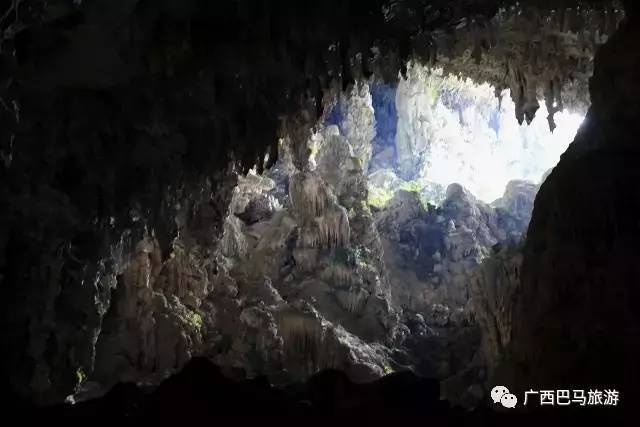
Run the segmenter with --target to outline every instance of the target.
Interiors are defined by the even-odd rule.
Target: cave
[[[634,305],[640,281],[638,159],[640,72],[638,8],[633,1],[390,0],[317,2],[221,0],[0,0],[0,185],[1,391],[8,410],[24,418],[108,418],[163,422],[184,418],[296,417],[394,415],[465,425],[508,425],[546,420],[621,420],[631,413],[637,394],[640,320]]]

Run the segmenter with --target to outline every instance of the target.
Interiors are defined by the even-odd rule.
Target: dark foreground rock
[[[205,422],[220,419],[261,418],[292,420],[333,418],[349,424],[352,417],[360,422],[370,419],[380,421],[390,417],[444,425],[471,425],[475,426],[504,425],[536,425],[552,419],[554,423],[572,420],[571,425],[579,424],[582,419],[604,417],[613,421],[621,412],[613,410],[598,412],[587,410],[573,412],[568,408],[555,408],[548,412],[525,414],[517,411],[506,413],[482,407],[469,412],[439,399],[440,387],[438,381],[418,377],[410,372],[394,373],[371,383],[359,384],[350,381],[345,373],[334,370],[327,370],[313,376],[305,383],[282,388],[274,388],[263,378],[239,380],[226,377],[220,368],[203,358],[193,358],[181,372],[166,380],[154,389],[146,389],[131,383],[118,384],[102,398],[73,405],[63,405],[34,411],[13,407],[32,417],[52,421],[66,419],[88,419],[104,421],[132,420],[155,424],[165,424],[194,419]]]

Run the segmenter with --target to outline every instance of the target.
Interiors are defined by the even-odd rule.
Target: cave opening
[[[445,74],[442,70],[409,63],[406,78],[399,74],[397,82],[359,81],[330,101],[320,121],[312,128],[301,156],[285,138],[280,141],[278,160],[272,168],[242,176],[234,190],[224,228],[220,257],[226,277],[236,285],[239,293],[267,304],[284,336],[281,363],[291,380],[303,378],[320,369],[339,367],[357,382],[409,367],[424,376],[443,380],[443,397],[471,407],[485,396],[487,362],[483,358],[480,328],[482,308],[473,306],[485,303],[487,276],[496,273],[495,259],[505,260],[511,272],[519,270],[519,252],[528,226],[539,187],[574,138],[585,116],[556,110],[553,131],[550,127],[544,101],[530,122],[518,123],[515,105],[508,90],[496,91],[492,86]],[[354,359],[344,358],[339,347],[360,349],[361,355]],[[323,322],[331,326],[332,335],[321,331]],[[268,371],[272,361],[263,360],[259,365]],[[222,365],[230,362],[214,354]]]
[[[409,65],[407,79],[399,77],[399,82],[388,84],[378,82],[364,83],[361,105],[356,105],[352,98],[357,96],[357,90],[334,105],[324,122],[325,126],[336,125],[344,136],[349,134],[353,118],[355,108],[369,108],[373,110],[371,147],[360,153],[369,183],[369,204],[382,209],[399,189],[418,192],[422,203],[438,206],[445,200],[447,186],[457,182],[478,199],[490,204],[501,199],[510,181],[525,181],[539,185],[554,166],[575,136],[584,119],[584,111],[580,113],[563,110],[554,112],[554,129],[550,129],[547,119],[550,115],[543,100],[539,101],[539,108],[531,123],[518,123],[515,111],[516,107],[508,89],[498,91],[487,83],[477,85],[469,79],[443,74],[442,69],[430,69],[424,66]],[[367,123],[357,123],[362,129]]]
[[[379,0],[360,2],[243,1],[152,0],[5,0],[0,2],[0,286],[5,292],[0,301],[0,392],[4,403],[21,415],[82,415],[150,418],[189,414],[236,416],[247,408],[266,414],[393,413],[449,416],[464,413],[451,405],[475,408],[490,421],[518,411],[537,414],[537,406],[526,406],[526,390],[621,389],[626,402],[637,391],[638,325],[638,202],[638,11],[632,1],[605,0],[519,1]],[[495,384],[512,392],[504,403],[489,394]]]

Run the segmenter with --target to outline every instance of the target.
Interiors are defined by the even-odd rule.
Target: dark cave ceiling
[[[271,152],[270,165],[276,160],[278,134],[304,145],[309,131],[336,94],[357,80],[371,76],[392,82],[410,59],[441,65],[446,69],[501,88],[511,88],[519,121],[530,120],[538,108],[538,98],[545,97],[549,111],[564,107],[585,113],[589,104],[588,81],[599,36],[610,34],[622,15],[616,1],[521,2],[509,1],[328,1],[308,3],[295,1],[146,1],[142,0],[92,1],[2,1],[0,76],[0,149],[5,165],[1,173],[7,182],[17,183],[24,174],[62,190],[89,216],[120,217],[132,202],[140,203],[151,216],[158,210],[159,196],[167,187],[192,182],[221,170],[232,156],[245,172],[256,164],[261,169],[266,152]],[[569,37],[567,32],[579,29],[583,31]]]

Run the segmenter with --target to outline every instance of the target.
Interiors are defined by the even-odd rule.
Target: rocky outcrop
[[[363,82],[354,85],[350,93],[342,95],[342,103],[341,110],[345,112],[341,127],[342,132],[352,148],[353,154],[360,164],[363,171],[368,170],[373,150],[372,142],[376,135],[376,122],[374,110],[372,104],[372,99],[368,84]]]
[[[309,163],[304,170],[298,170],[285,156],[263,175],[252,173],[240,179],[233,195],[216,259],[218,270],[212,278],[211,290],[201,308],[205,330],[202,353],[223,367],[242,369],[250,375],[266,374],[272,381],[283,382],[306,378],[322,369],[341,369],[355,380],[362,381],[377,378],[390,371],[393,364],[389,346],[399,335],[398,318],[390,302],[390,294],[381,259],[381,248],[373,217],[366,204],[367,190],[361,159],[355,156],[351,143],[336,126],[328,126],[311,138]],[[265,198],[277,200],[258,215],[252,207]]]
[[[555,128],[554,114],[566,108],[572,111],[585,113],[589,106],[588,80],[593,71],[593,59],[597,50],[615,31],[624,13],[615,2],[604,2],[595,9],[560,5],[547,6],[531,2],[522,2],[516,5],[503,7],[489,20],[472,18],[465,21],[464,29],[451,33],[440,32],[434,37],[441,53],[440,62],[446,71],[470,77],[477,82],[488,82],[499,92],[506,88],[510,89],[516,106],[515,113],[519,122],[531,122],[540,106],[538,101],[543,94],[551,130]]]
[[[395,139],[399,177],[409,181],[413,180],[421,176],[422,169],[427,163],[431,143],[435,138],[436,125],[433,116],[433,107],[437,100],[437,89],[426,82],[425,76],[420,67],[411,67],[408,72],[407,79],[399,82],[395,101],[398,114],[398,126]]]
[[[367,5],[377,18],[354,28],[349,17],[370,16],[320,4],[312,13],[296,4],[266,6],[255,14],[248,3],[226,2],[206,5],[193,1],[150,2],[121,0],[84,2],[27,0],[18,2],[0,2],[0,151],[2,159],[0,193],[2,208],[0,280],[7,291],[0,313],[3,349],[2,377],[18,395],[43,402],[60,401],[77,385],[77,370],[91,371],[103,315],[110,310],[111,293],[118,282],[116,276],[123,268],[112,255],[127,229],[132,240],[121,247],[127,259],[146,230],[156,235],[164,258],[171,252],[171,245],[178,232],[177,215],[193,219],[196,211],[213,210],[206,223],[220,230],[229,200],[218,200],[229,161],[241,172],[264,165],[265,152],[270,151],[271,164],[276,160],[280,116],[305,110],[314,123],[322,109],[322,90],[349,84],[370,64],[348,67],[347,51],[364,49],[342,43],[337,51],[327,53],[327,47],[354,34],[385,26],[384,18],[377,6]],[[189,198],[204,199],[201,210],[184,201]],[[378,57],[377,71],[387,66],[384,53]],[[311,38],[320,46],[310,52]],[[315,61],[325,55],[329,62]]]
[[[90,373],[90,380],[107,387],[118,381],[150,381],[170,374],[181,368],[202,345],[203,321],[199,309],[210,288],[205,257],[199,252],[203,249],[195,246],[186,249],[177,242],[169,258],[163,262],[157,240],[147,236],[136,245],[135,255],[125,266],[119,278],[120,282],[115,291],[110,310],[106,313],[101,332],[96,344],[96,361]]]
[[[494,369],[505,361],[506,351],[511,340],[513,323],[512,315],[512,308],[520,290],[520,285],[522,265],[522,249],[520,245],[500,248],[476,270],[470,282],[470,304],[474,317],[478,323],[482,332],[482,345],[485,364],[488,371],[487,379],[494,379]]]
[[[409,327],[409,333],[403,345],[407,352],[408,359],[405,363],[413,365],[421,374],[443,380],[443,394],[456,403],[473,406],[485,395],[487,376],[501,359],[510,337],[511,320],[510,311],[519,282],[520,259],[518,250],[512,246],[520,243],[527,226],[536,192],[537,185],[515,180],[508,185],[504,196],[492,206],[478,200],[459,184],[450,185],[441,206],[424,206],[418,193],[399,190],[391,201],[376,215],[377,225],[384,248],[385,269],[390,283],[393,304],[403,308],[403,322]]]
[[[503,196],[491,205],[496,209],[498,217],[498,228],[505,231],[500,235],[500,240],[508,240],[512,242],[517,242],[527,228],[531,219],[531,215],[533,211],[533,203],[540,186],[526,181],[517,180],[509,182]]]
[[[431,206],[426,209],[415,192],[399,191],[383,210],[376,214],[377,224],[385,249],[385,265],[392,285],[391,289],[395,304],[420,312],[429,312],[432,305],[444,305],[449,312],[458,309],[467,309],[471,280],[475,268],[492,254],[494,246],[500,244],[507,246],[519,242],[526,230],[527,206],[531,209],[535,195],[535,185],[515,181],[509,185],[500,205],[505,207],[495,208],[478,200],[459,184],[451,184],[446,192],[447,197],[440,207]],[[516,198],[518,202],[510,202]]]
[[[640,111],[637,76],[640,69],[640,56],[634,47],[640,35],[637,17],[631,17],[597,54],[594,76],[591,81],[592,106],[578,135],[558,165],[543,184],[537,198],[524,249],[520,291],[512,308],[511,344],[508,348],[508,360],[498,378],[528,389],[542,384],[551,388],[568,386],[580,388],[612,387],[618,389],[632,402],[637,395],[638,319],[634,304],[638,297],[639,270],[637,242],[638,230],[636,213],[639,207],[637,141],[640,134],[637,117]]]

